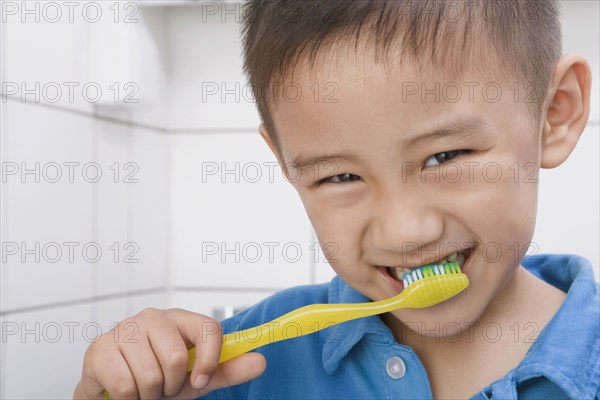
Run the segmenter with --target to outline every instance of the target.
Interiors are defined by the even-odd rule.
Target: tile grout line
[[[86,298],[53,303],[39,305],[14,309],[0,312],[0,316],[4,317],[7,315],[51,309],[76,305],[80,305],[113,299],[126,298],[134,296],[142,295],[165,292],[167,290],[166,286],[155,288],[143,289],[135,291],[128,291],[105,295],[97,296]]]
[[[167,133],[167,129],[165,128],[133,121],[129,121],[101,114],[99,114],[95,111],[88,112],[63,106],[29,101],[22,101],[14,95],[5,95],[0,92],[0,97],[3,103],[7,103],[7,100],[45,108],[60,112],[68,113],[103,121],[127,126],[137,128],[145,129],[158,132],[163,134]]]

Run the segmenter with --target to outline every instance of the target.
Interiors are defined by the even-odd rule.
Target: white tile
[[[167,127],[167,114],[171,100],[171,93],[168,93],[169,66],[172,60],[168,59],[167,14],[163,9],[151,9],[140,7],[140,18],[141,24],[138,30],[138,45],[140,49],[140,58],[142,67],[139,71],[140,102],[133,107],[131,119],[135,122],[163,128]]]
[[[128,300],[126,296],[120,296],[120,297],[97,301],[93,302],[92,320],[100,326],[103,332],[107,332],[113,328],[117,323],[129,317],[131,315],[127,315],[127,308]]]
[[[14,83],[18,88],[15,93],[18,98],[25,95],[24,89],[33,90],[39,96],[37,101],[33,95],[26,95],[27,101],[34,101],[47,104],[54,104],[85,111],[90,111],[93,105],[89,100],[95,97],[92,85],[86,87],[90,90],[88,94],[82,89],[91,83],[87,77],[87,29],[89,24],[82,17],[82,4],[78,3],[78,9],[72,13],[72,23],[69,19],[69,9],[60,2],[47,2],[55,4],[49,6],[44,2],[32,2],[28,3],[18,2],[7,2],[2,5],[11,9],[2,15],[6,19],[5,28],[6,59],[4,83],[5,89],[9,87],[8,93],[12,92]],[[26,14],[25,9],[34,12]]]
[[[115,293],[125,293],[129,290],[130,270],[130,264],[126,263],[128,236],[128,194],[132,184],[128,183],[135,169],[129,158],[130,136],[128,127],[124,125],[100,120],[95,120],[95,159],[103,168],[106,177],[96,184],[97,208],[97,240],[108,252],[96,265],[96,272],[94,277],[95,293],[98,296]]]
[[[98,247],[93,238],[93,192],[98,168],[93,164],[92,145],[92,121],[88,118],[66,112],[57,112],[41,106],[10,102],[6,106],[5,157],[3,165],[5,169],[10,165],[18,169],[16,174],[7,176],[2,193],[5,210],[3,225],[5,229],[4,244],[14,243],[16,254],[10,256],[5,248],[6,264],[2,269],[2,291],[6,293],[2,303],[2,310],[13,309],[92,296],[92,276],[93,262],[106,254],[106,249],[100,248],[102,255],[97,255],[94,250]],[[38,166],[39,178],[33,174],[22,175],[22,171],[26,168],[34,170]],[[33,254],[27,254],[24,249],[33,250]],[[73,167],[71,176],[68,164]]]
[[[172,137],[172,177],[171,196],[172,245],[171,266],[173,270],[173,284],[177,286],[281,288],[310,282],[310,224],[298,195],[289,182],[284,180],[274,157],[258,134],[228,134],[176,135]]]
[[[159,128],[165,128],[168,97],[166,92],[168,60],[166,54],[166,13],[158,9],[146,9],[133,2],[127,2],[120,5],[120,17],[122,21],[126,18],[136,21],[115,24],[113,20],[104,19],[100,22],[90,26],[90,57],[89,68],[90,80],[100,82],[101,86],[109,88],[107,95],[103,97],[103,101],[96,103],[95,111],[99,115],[114,116],[126,111],[126,120]],[[107,15],[114,15],[115,3],[111,2],[100,3]]]
[[[138,261],[129,263],[132,273],[131,277],[130,290],[137,290],[167,286],[167,248],[168,244],[167,197],[169,193],[168,183],[167,142],[164,134],[137,128],[132,130],[131,159],[135,164],[137,169],[135,176],[137,183],[130,183],[131,240],[132,244],[127,250],[130,261]]]
[[[244,128],[258,126],[259,121],[252,96],[242,71],[241,47],[239,38],[240,24],[239,12],[235,12],[235,5],[223,3],[211,3],[211,5],[192,7],[179,7],[169,10],[169,43],[170,77],[169,128],[174,129],[223,128]],[[213,7],[218,4],[219,12],[212,16],[206,7]],[[222,7],[230,7],[234,12],[230,14],[221,14]]]
[[[74,389],[80,378],[85,350],[101,331],[96,323],[91,320],[91,304],[49,309],[23,313],[4,315],[2,319],[4,349],[2,354],[3,372],[3,388],[2,399],[61,399],[72,398]]]
[[[127,110],[132,121],[164,127],[166,119],[166,100],[165,91],[167,75],[166,42],[166,15],[158,9],[144,9],[134,2],[90,2],[69,4],[61,2],[10,2],[6,19],[5,38],[6,75],[3,80],[5,91],[12,93],[19,98],[24,97],[29,101],[71,108],[100,115],[112,115],[117,110]],[[24,90],[34,90],[38,97],[31,94],[26,95]],[[24,13],[25,8],[34,13]]]
[[[140,312],[146,308],[156,308],[163,309],[168,307],[166,290],[151,293],[143,294],[133,294],[128,297],[127,317],[132,316]]]

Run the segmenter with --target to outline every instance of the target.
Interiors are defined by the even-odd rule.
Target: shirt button
[[[399,379],[405,376],[406,370],[406,366],[404,362],[401,358],[395,356],[388,359],[386,363],[386,369],[389,376],[394,379]]]

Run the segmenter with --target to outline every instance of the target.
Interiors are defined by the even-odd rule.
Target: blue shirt
[[[343,323],[312,334],[268,345],[256,350],[264,355],[267,361],[267,368],[261,376],[244,384],[218,390],[206,395],[204,399],[432,399],[432,394],[426,370],[411,347],[398,343],[390,330],[377,315]],[[599,285],[595,281],[590,263],[584,258],[573,255],[537,255],[528,257],[521,264],[538,277],[567,293],[563,304],[532,345],[523,360],[502,378],[490,384],[473,395],[472,399],[600,399],[600,315]],[[252,327],[271,320],[298,307],[313,303],[341,303],[364,302],[369,300],[343,282],[338,276],[329,283],[296,287],[278,293],[221,323],[225,333]]]

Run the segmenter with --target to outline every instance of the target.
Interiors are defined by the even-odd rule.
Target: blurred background
[[[115,323],[148,307],[179,307],[222,318],[281,289],[296,285],[328,281],[333,276],[297,195],[258,134],[259,117],[242,71],[239,25],[242,3],[206,1],[138,2],[116,1],[78,2],[0,1],[2,13],[0,37],[0,77],[2,84],[0,116],[2,170],[1,215],[2,252],[0,314],[2,325],[0,399],[69,398],[79,378],[84,351],[95,337],[109,330]],[[575,253],[589,258],[598,273],[599,213],[599,3],[595,1],[564,1],[563,6],[564,52],[580,51],[591,63],[594,79],[591,120],[573,156],[558,170],[541,170],[538,221],[530,253]]]

